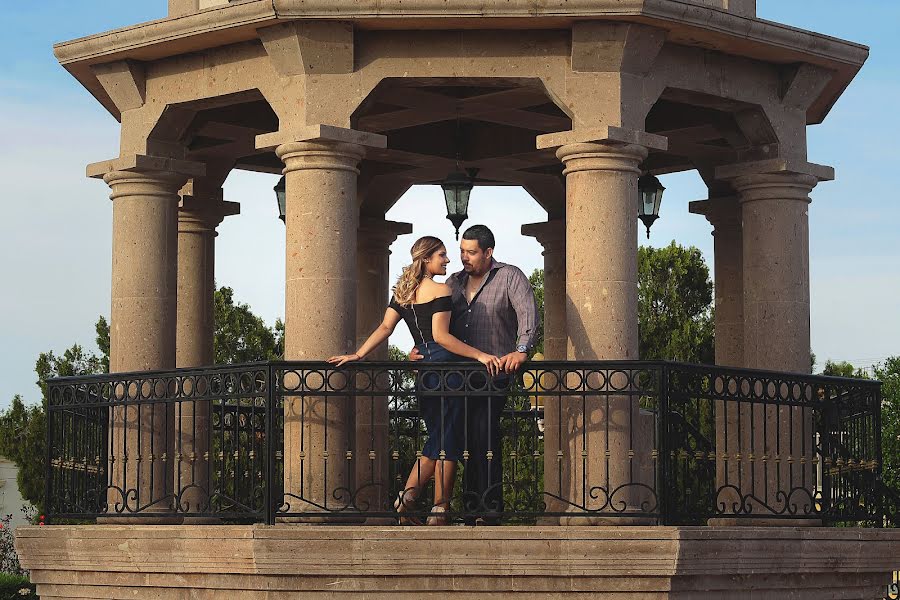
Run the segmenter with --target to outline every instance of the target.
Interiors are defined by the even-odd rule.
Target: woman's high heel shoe
[[[431,514],[426,521],[426,525],[433,526],[443,526],[449,524],[449,520],[446,514],[447,508],[443,506],[436,506],[431,509]]]
[[[400,525],[420,525],[422,524],[420,519],[413,517],[402,516],[402,513],[406,512],[408,506],[415,502],[415,496],[408,490],[402,490],[398,492],[397,497],[394,502],[394,506],[395,510],[398,514],[398,521]]]

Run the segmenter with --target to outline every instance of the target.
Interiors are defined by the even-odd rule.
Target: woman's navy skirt
[[[462,459],[464,444],[463,436],[464,426],[464,401],[462,397],[445,395],[426,395],[418,394],[418,400],[420,415],[426,426],[428,438],[422,450],[423,455],[434,460],[440,459],[443,451],[445,460],[458,461]],[[463,386],[463,376],[458,373],[437,370],[431,371],[424,367],[419,372],[417,383],[417,391],[461,390]],[[448,362],[465,360],[451,353],[436,342],[426,342],[416,346],[424,358],[422,362]]]

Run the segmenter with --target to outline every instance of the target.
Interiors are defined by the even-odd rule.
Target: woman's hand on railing
[[[352,354],[332,356],[325,361],[338,367],[350,362],[361,360],[362,357],[357,353]]]

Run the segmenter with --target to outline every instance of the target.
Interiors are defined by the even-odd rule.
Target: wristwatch
[[[522,353],[526,353],[527,355],[528,350],[528,346],[524,345],[525,344],[521,344],[516,346],[516,351]]]

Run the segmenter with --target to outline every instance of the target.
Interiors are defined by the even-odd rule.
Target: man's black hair
[[[477,240],[480,250],[485,251],[490,248],[495,248],[495,237],[491,230],[486,225],[473,225],[464,232],[462,237],[466,240]]]

